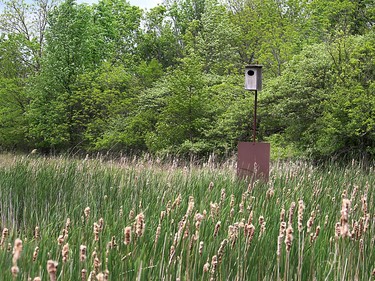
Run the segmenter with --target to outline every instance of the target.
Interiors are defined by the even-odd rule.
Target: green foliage
[[[374,34],[363,36],[341,38],[329,45],[321,44],[307,48],[292,60],[284,75],[269,85],[268,92],[269,103],[274,105],[272,111],[277,113],[269,116],[271,124],[274,119],[279,120],[275,127],[275,131],[282,126],[288,141],[294,142],[304,150],[316,156],[325,156],[350,152],[354,154],[361,153],[368,156],[373,155],[374,140],[374,106],[375,98],[372,78],[374,74],[373,70],[374,66]]]
[[[374,29],[375,7],[373,1],[324,0],[252,0],[221,1],[213,0],[172,0],[145,11],[123,0],[102,0],[92,5],[78,4],[73,0],[66,0],[58,4],[50,0],[37,0],[31,4],[21,0],[4,0],[4,8],[0,13],[0,122],[0,147],[8,149],[26,149],[37,147],[46,151],[126,151],[207,155],[209,152],[224,153],[235,150],[239,141],[251,141],[253,117],[253,95],[243,90],[243,68],[245,64],[258,63],[263,65],[263,77],[264,91],[259,93],[258,114],[258,141],[270,140],[285,157],[302,155],[318,157],[356,155],[374,157]]]

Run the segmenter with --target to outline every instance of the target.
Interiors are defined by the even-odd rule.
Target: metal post
[[[253,141],[255,144],[256,140],[256,127],[257,123],[256,125],[257,111],[257,90],[255,90],[255,94],[254,109],[254,113],[253,130]]]

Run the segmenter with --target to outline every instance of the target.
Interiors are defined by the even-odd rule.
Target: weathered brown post
[[[253,142],[240,142],[238,145],[238,150],[237,173],[240,178],[248,178],[252,180],[261,179],[268,181],[269,175],[270,149],[270,143],[260,143],[256,142],[257,111],[257,92],[262,90],[262,65],[250,65],[245,67],[245,89],[249,91],[255,91],[253,126]]]

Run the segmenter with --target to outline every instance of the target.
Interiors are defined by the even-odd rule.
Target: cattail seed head
[[[84,215],[87,222],[88,219],[91,211],[90,207],[86,207],[84,210]]]
[[[156,230],[155,239],[154,243],[157,244],[157,242],[160,236],[161,232],[161,225],[160,222]]]
[[[292,225],[293,218],[294,214],[295,206],[296,208],[296,203],[294,202],[292,202],[289,210],[289,217],[288,224]]]
[[[68,259],[69,247],[68,243],[67,243],[63,246],[62,251],[62,259],[64,263],[67,262]]]
[[[17,238],[14,243],[13,252],[13,256],[12,261],[14,266],[18,265],[17,264],[17,260],[19,259],[23,248],[22,241],[21,239]]]
[[[215,275],[217,267],[218,261],[217,257],[215,254],[212,258],[211,263],[211,276],[213,277]]]
[[[143,213],[141,213],[136,216],[136,229],[135,231],[137,236],[139,237],[143,236],[145,228],[144,216]]]
[[[231,194],[230,207],[231,209],[234,208],[235,204],[235,198],[234,194]]]
[[[200,241],[199,246],[199,255],[201,256],[203,252],[204,242],[202,241]]]
[[[81,281],[86,281],[87,279],[87,270],[86,269],[82,269],[81,272]]]
[[[34,232],[34,238],[37,240],[41,239],[40,238],[40,230],[38,226],[36,226]]]
[[[293,238],[293,229],[291,223],[286,230],[285,242],[286,246],[286,251],[289,252],[290,252]]]
[[[56,281],[57,277],[57,275],[56,277],[58,263],[57,262],[52,260],[48,260],[47,263],[47,271],[50,277],[50,281]]]
[[[33,254],[33,256],[32,261],[35,262],[37,258],[39,251],[39,247],[35,247]]]
[[[93,265],[95,273],[98,273],[101,265],[101,263],[100,259],[96,256],[95,258],[94,256],[94,260]]]
[[[203,268],[203,272],[205,273],[209,271],[210,267],[210,263],[208,261],[204,264]]]
[[[216,237],[220,229],[221,223],[221,221],[218,221],[215,226],[214,232],[213,236]]]
[[[125,245],[129,245],[131,242],[131,232],[132,228],[129,226],[127,227],[125,227],[124,232],[124,243]]]
[[[217,259],[218,263],[221,263],[222,261],[222,259],[226,245],[227,245],[228,241],[227,239],[224,239],[221,243],[217,253]]]
[[[85,245],[80,245],[80,261],[83,262],[86,260],[87,248]]]
[[[11,272],[13,277],[16,278],[18,276],[19,270],[18,266],[17,265],[13,265],[11,268]]]
[[[303,214],[305,207],[303,200],[301,200],[303,199],[299,200],[298,205],[298,232],[302,232],[303,228]]]
[[[0,246],[3,246],[5,241],[9,234],[9,232],[8,228],[4,228],[2,232],[2,236],[0,242]]]

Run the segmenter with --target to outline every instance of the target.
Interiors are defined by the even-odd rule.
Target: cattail
[[[69,230],[71,223],[71,222],[70,218],[67,218],[65,226],[65,229]]]
[[[203,272],[205,273],[209,271],[210,267],[210,263],[208,261],[204,264],[203,268]]]
[[[4,228],[2,232],[2,236],[0,242],[0,246],[3,246],[4,243],[9,234],[9,232],[8,228]]]
[[[225,201],[226,195],[225,189],[222,189],[221,192],[221,198],[220,202],[221,204]]]
[[[212,182],[210,182],[208,187],[209,191],[213,191],[212,190],[214,186],[214,183]]]
[[[169,260],[169,264],[170,264],[175,254],[175,248],[173,245],[170,247]]]
[[[360,252],[363,253],[364,249],[364,242],[362,238],[359,240],[359,242]]]
[[[156,230],[155,238],[154,243],[157,244],[157,242],[160,236],[161,232],[161,225],[160,222]]]
[[[99,224],[95,223],[94,222],[93,227],[94,241],[99,241],[99,231],[100,227]]]
[[[18,265],[17,264],[17,260],[19,259],[23,248],[22,241],[21,239],[17,238],[15,241],[13,249],[13,257],[12,261],[14,266]]]
[[[266,198],[268,199],[272,198],[274,194],[274,190],[273,187],[270,187],[266,192]]]
[[[238,237],[239,228],[239,224],[237,223],[234,225],[230,225],[228,229],[228,236],[231,243],[231,247],[233,248],[234,247]]]
[[[34,232],[34,238],[37,240],[41,239],[40,238],[40,230],[38,226],[36,226]]]
[[[102,218],[101,217],[98,221],[99,231],[102,231],[104,227],[104,219]]]
[[[341,226],[339,222],[337,222],[335,226],[335,239],[337,240],[341,235]]]
[[[248,225],[252,224],[253,218],[253,211],[250,211],[250,212],[247,223]]]
[[[166,212],[167,216],[169,216],[171,212],[171,203],[170,199],[167,203],[166,208]]]
[[[184,232],[183,239],[187,239],[189,235],[190,232],[189,231],[190,224],[188,221],[186,224],[186,228],[185,226]]]
[[[194,218],[197,223],[198,221],[200,226],[200,223],[204,218],[204,215],[200,214],[201,213],[196,213],[194,217]],[[199,228],[198,226],[197,228]]]
[[[214,218],[218,215],[219,211],[219,207],[217,203],[212,203],[211,201],[210,206],[210,215],[213,219]]]
[[[235,204],[235,198],[234,194],[231,194],[230,207],[232,210],[234,208]]]
[[[350,237],[349,225],[348,223],[350,207],[351,203],[349,199],[344,198],[342,201],[342,205],[340,222],[341,228],[341,236],[344,237]]]
[[[109,249],[113,249],[113,248],[117,247],[116,237],[114,236],[112,236],[111,238],[111,242],[110,240],[108,247],[109,245]]]
[[[244,211],[244,201],[241,201],[239,205],[239,213],[243,213]]]
[[[286,222],[281,222],[280,225],[279,231],[279,235],[283,237],[285,236],[286,228]]]
[[[129,226],[127,227],[125,227],[124,232],[124,243],[125,245],[129,245],[131,242],[131,227]]]
[[[221,243],[217,253],[217,259],[218,263],[221,263],[222,261],[222,259],[226,245],[227,245],[228,241],[227,239],[224,239]]]
[[[286,247],[286,251],[289,252],[290,252],[293,238],[293,229],[291,224],[290,223],[286,231],[285,241]]]
[[[231,208],[230,213],[230,218],[233,218],[234,217],[235,209],[233,208]]]
[[[93,265],[95,273],[98,273],[101,265],[100,259],[96,256],[97,257],[94,257]]]
[[[87,270],[86,269],[82,269],[81,272],[81,281],[86,281],[87,279]]]
[[[57,275],[56,277],[58,263],[57,262],[52,260],[48,260],[47,263],[47,271],[49,275],[50,279],[50,281],[56,281],[57,279]]]
[[[296,208],[296,203],[294,202],[292,202],[289,210],[289,217],[288,224],[292,225],[293,218],[294,214],[295,206]]]
[[[143,213],[141,213],[136,216],[136,229],[135,231],[138,237],[139,237],[143,236],[145,228],[144,216]]]
[[[108,280],[108,272],[106,271],[104,272],[99,273],[96,277],[98,281],[104,281]]]
[[[218,261],[217,257],[215,254],[212,258],[211,263],[211,278],[212,280],[216,272]]]
[[[315,218],[316,214],[315,216],[315,211],[312,211],[310,217],[307,222],[307,231],[308,233],[311,232],[311,229],[314,223]]]
[[[84,215],[87,222],[90,214],[91,209],[90,211],[90,207],[86,207],[84,210]]]
[[[192,212],[194,208],[194,198],[193,196],[189,196],[188,207],[186,215],[189,216],[190,216],[190,215]]]
[[[286,221],[285,220],[285,210],[286,209],[282,208],[280,214],[280,222]]]
[[[39,251],[39,247],[35,247],[33,254],[33,256],[32,261],[35,262],[37,258]]]
[[[264,234],[266,227],[266,223],[263,216],[260,216],[258,220],[259,222],[260,228],[259,237],[260,237]]]
[[[251,244],[251,242],[254,236],[255,232],[255,228],[253,224],[245,224],[244,230],[245,236],[247,239],[248,244]]]
[[[91,271],[89,276],[88,281],[96,281],[96,272],[95,271]]]
[[[86,260],[87,247],[84,245],[80,245],[80,261],[83,262]]]
[[[204,242],[202,241],[200,241],[199,246],[199,255],[201,256],[203,252]]]
[[[17,265],[13,265],[11,268],[11,272],[13,277],[16,278],[18,276],[19,270],[18,266]]]
[[[367,199],[367,195],[365,195],[367,194],[363,195],[361,199],[362,205],[362,209],[364,216],[366,216],[368,212]]]
[[[370,214],[367,213],[364,220],[363,231],[365,233],[366,233],[369,227],[370,223]]]
[[[216,237],[219,231],[221,225],[221,221],[218,221],[215,226],[214,232],[213,236]]]
[[[64,263],[67,262],[68,259],[69,247],[68,243],[67,243],[63,246],[62,251],[62,259]]]
[[[326,214],[325,219],[324,226],[326,227],[329,221],[329,216],[327,215]]]
[[[347,190],[344,190],[342,194],[342,199],[347,199],[348,195],[348,194]]]
[[[161,223],[166,215],[166,211],[161,211],[160,216],[160,223]]]
[[[312,232],[310,235],[310,241],[311,243],[315,242],[318,236],[319,236],[320,230],[320,226],[318,226],[317,225],[316,230],[314,234]]]
[[[135,217],[135,213],[133,209],[132,208],[129,212],[129,213],[128,217],[130,221],[134,220]],[[121,207],[122,209],[122,206]]]
[[[179,194],[173,203],[171,207],[171,210],[173,210],[180,206],[182,199],[182,198],[181,194]]]
[[[58,239],[57,240],[59,246],[60,246],[64,243],[65,239],[65,236],[63,235],[59,235]]]
[[[303,214],[305,207],[303,200],[301,200],[303,199],[299,200],[298,205],[298,231],[301,232],[302,232],[303,228]]]

